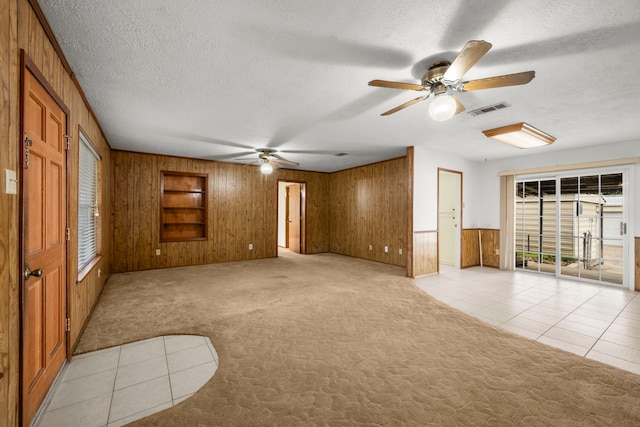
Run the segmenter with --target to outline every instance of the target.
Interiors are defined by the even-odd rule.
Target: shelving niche
[[[207,240],[207,187],[207,174],[166,171],[161,171],[160,200],[160,242],[174,242],[200,240]]]

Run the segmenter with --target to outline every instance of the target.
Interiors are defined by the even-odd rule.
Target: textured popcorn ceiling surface
[[[255,0],[149,0],[127,1],[73,0],[39,0],[41,6],[67,58],[87,96],[113,148],[134,151],[233,161],[256,148],[271,147],[306,170],[333,171],[403,155],[407,146],[421,146],[477,160],[493,159],[621,141],[640,139],[640,2],[632,0],[530,1],[333,0],[313,1]],[[464,93],[458,96],[469,110],[505,101],[512,107],[473,118],[465,112],[442,124],[428,117],[428,100],[385,118],[378,114],[418,96],[416,92],[368,87],[371,79],[417,82],[431,62],[453,59],[467,40],[484,39],[494,46],[465,76],[466,80],[535,69],[537,77],[528,85]],[[558,138],[552,146],[529,150],[517,150],[486,138],[480,131],[523,121],[543,130]]]

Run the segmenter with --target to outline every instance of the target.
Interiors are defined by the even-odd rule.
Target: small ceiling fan
[[[279,167],[279,164],[283,164],[297,166],[299,165],[299,163],[287,160],[276,154],[276,150],[264,148],[254,150],[259,153],[258,155],[258,160],[252,162],[247,165],[261,164],[260,168],[262,173],[266,175],[272,172],[274,167]]]
[[[464,74],[484,56],[493,45],[483,40],[472,40],[467,42],[453,62],[441,61],[432,64],[422,78],[422,84],[405,83],[382,80],[373,80],[369,82],[370,86],[407,90],[426,91],[426,95],[416,98],[381,114],[383,116],[390,115],[427,99],[433,94],[434,98],[429,107],[429,113],[434,120],[441,121],[447,120],[454,115],[465,111],[465,107],[452,92],[462,92],[527,84],[535,77],[535,70],[468,81],[461,81]]]

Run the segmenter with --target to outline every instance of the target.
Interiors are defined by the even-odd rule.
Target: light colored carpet
[[[210,337],[221,359],[215,376],[192,397],[176,406],[133,423],[137,426],[288,425],[553,425],[573,426],[598,425],[640,425],[640,376],[570,354],[497,329],[441,303],[422,292],[404,274],[404,269],[332,254],[306,255],[287,254],[273,259],[158,270],[112,275],[76,350],[80,353],[155,336],[171,334],[200,334]]]

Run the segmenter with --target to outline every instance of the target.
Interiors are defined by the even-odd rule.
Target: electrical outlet
[[[251,242],[248,246],[249,250],[253,250],[253,245]]]
[[[399,251],[399,255],[402,255],[402,251],[403,253],[402,248],[399,248],[398,253]]]
[[[368,248],[371,252],[372,248],[372,246],[373,245],[369,244]]]
[[[161,250],[160,249],[156,249],[156,256],[159,256],[161,254]]]
[[[388,246],[384,246],[384,252],[387,253],[389,252],[389,250]]]

